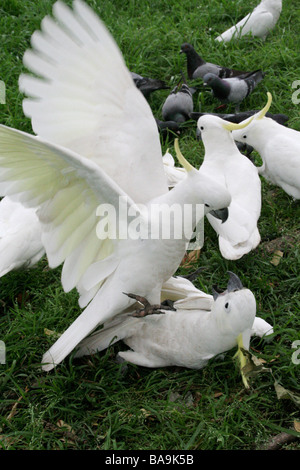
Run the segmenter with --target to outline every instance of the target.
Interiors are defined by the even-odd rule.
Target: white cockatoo
[[[268,34],[275,26],[280,16],[282,8],[282,0],[261,0],[261,1],[252,12],[247,15],[235,25],[230,28],[217,37],[216,40],[220,42],[227,42],[234,38],[239,38],[246,35],[253,34],[251,35],[265,40]]]
[[[238,344],[239,348],[238,353],[242,367],[247,360],[240,348],[248,350],[251,335],[267,336],[273,333],[272,326],[256,315],[256,304],[254,294],[248,289],[244,288],[238,276],[229,272],[230,276],[226,291],[221,294],[213,290],[213,296],[200,291],[188,280],[180,277],[170,279],[163,287],[161,300],[168,299],[175,300],[173,306],[175,310],[165,310],[160,307],[160,313],[138,318],[132,315],[132,311],[125,313],[110,321],[100,330],[93,333],[79,344],[75,356],[79,357],[85,355],[94,354],[121,340],[132,349],[117,353],[122,359],[141,366],[150,367],[180,366],[195,369],[202,369],[210,359],[231,349]],[[255,329],[257,321],[259,328]]]
[[[42,233],[40,223],[35,208],[29,208],[18,202],[13,201],[10,197],[6,196],[0,202],[0,278],[12,270],[25,269],[33,266],[45,255],[45,250],[41,239]]]
[[[262,158],[263,163],[261,167],[258,167],[258,172],[270,182],[275,185],[281,187],[284,191],[295,199],[300,199],[300,132],[282,125],[270,118],[265,117],[265,113],[260,113],[256,113],[251,123],[249,119],[242,121],[249,124],[245,130],[241,131],[237,130],[233,132],[233,136],[236,141],[246,143],[255,148]],[[267,110],[271,105],[272,99],[272,95],[268,92],[268,99]]]
[[[260,242],[260,234],[257,226],[261,210],[261,183],[257,168],[246,156],[239,152],[233,137],[234,132],[243,132],[243,123],[239,124],[231,123],[212,115],[204,115],[198,118],[197,127],[205,148],[204,160],[199,170],[200,174],[206,175],[226,186],[231,195],[231,201],[228,219],[222,224],[208,213],[207,218],[218,235],[220,252],[225,259],[237,260],[257,247]],[[184,177],[182,169],[172,165],[172,156],[167,153],[164,168],[169,182],[175,185],[177,181],[182,181]],[[180,152],[177,146],[177,154],[180,159]],[[259,114],[265,114],[266,107]],[[253,116],[247,122],[247,127],[253,118]]]
[[[186,178],[187,174],[185,168],[175,166],[175,161],[173,157],[169,151],[169,149],[168,148],[166,152],[163,156],[163,160],[164,170],[167,178],[168,188],[172,188],[181,181]]]
[[[0,126],[0,194],[8,195],[31,207],[39,207],[38,214],[42,231],[42,240],[51,268],[63,263],[62,284],[66,292],[76,287],[80,295],[79,304],[84,310],[43,356],[44,370],[49,370],[59,363],[88,335],[99,325],[113,318],[135,302],[123,292],[139,294],[155,304],[159,303],[162,285],[174,274],[184,255],[193,227],[208,211],[216,210],[215,215],[226,221],[231,197],[227,189],[212,178],[202,175],[182,157],[181,161],[187,172],[187,177],[173,189],[169,191],[163,167],[162,154],[157,126],[149,105],[135,85],[113,38],[93,11],[82,0],[74,0],[72,9],[59,1],[53,5],[54,19],[48,15],[42,21],[41,30],[34,33],[31,39],[32,49],[25,52],[24,64],[34,75],[22,75],[19,82],[21,91],[28,96],[23,102],[23,111],[31,120],[35,136],[4,126]],[[186,232],[186,218],[181,215],[186,207],[190,208],[189,223]],[[175,210],[167,217],[162,217],[161,209]]]
[[[207,218],[218,235],[220,252],[225,259],[237,260],[257,247],[260,242],[260,234],[257,226],[261,210],[261,184],[257,169],[247,157],[240,153],[235,143],[231,132],[223,128],[223,120],[215,116],[207,116],[199,117],[197,126],[200,131],[205,150],[204,159],[200,169],[200,173],[209,175],[221,184],[225,184],[231,195],[232,200],[229,209],[229,216],[226,222],[221,225],[217,223],[207,213]],[[234,123],[231,128],[234,129]]]

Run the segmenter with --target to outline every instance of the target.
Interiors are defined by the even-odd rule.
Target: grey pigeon
[[[254,89],[262,80],[266,74],[261,70],[256,70],[258,71],[251,72],[245,76],[241,77],[237,77],[227,78],[222,79],[212,73],[206,74],[203,78],[204,85],[209,86],[212,90],[213,96],[218,99],[223,103],[236,103],[236,111],[239,110],[239,105]]]
[[[170,137],[175,137],[175,136],[180,134],[180,124],[174,121],[162,121],[156,118],[155,119],[161,136],[163,140],[164,139]]]
[[[187,43],[182,43],[180,53],[185,53],[187,58],[187,71],[189,79],[203,78],[207,73],[213,73],[221,78],[228,78],[242,75],[247,75],[249,72],[242,71],[229,68],[214,64],[206,61],[197,53],[192,45]]]
[[[169,89],[170,87],[163,81],[158,79],[154,79],[146,77],[144,77],[133,72],[131,72],[131,75],[136,86],[143,94],[146,99],[148,99],[151,93],[158,90],[163,89]]]
[[[184,122],[190,119],[190,115],[193,110],[193,96],[192,98],[193,91],[187,84],[183,83],[180,88],[177,84],[168,96],[163,105],[162,110],[162,116],[165,121],[171,120],[180,123]]]

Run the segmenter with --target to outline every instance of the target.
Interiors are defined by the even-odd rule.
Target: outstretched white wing
[[[94,162],[67,149],[47,142],[40,138],[0,125],[0,194],[10,195],[30,207],[39,206],[38,214],[43,231],[42,240],[46,251],[50,266],[55,267],[64,262],[62,277],[62,285],[67,292],[76,286],[82,295],[81,306],[86,305],[100,287],[103,280],[114,271],[119,262],[115,249],[118,243],[117,239],[105,238],[105,227],[102,234],[98,229],[99,217],[96,210],[100,204],[109,203],[115,210],[116,218],[119,214],[119,197],[139,215],[138,209],[122,189]],[[89,292],[82,288],[82,284],[89,285]]]
[[[53,9],[54,19],[47,15],[43,20],[40,31],[36,31],[31,38],[32,50],[25,51],[24,64],[35,76],[25,74],[20,77],[20,89],[29,97],[23,101],[24,114],[31,118],[34,132],[46,140],[67,148],[95,162],[137,203],[143,203],[168,191],[164,172],[158,130],[150,108],[142,93],[136,88],[117,45],[105,26],[91,9],[80,0],[74,0],[72,10],[60,1],[54,4]]]

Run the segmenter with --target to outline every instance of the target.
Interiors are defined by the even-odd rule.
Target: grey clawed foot
[[[136,310],[132,315],[134,317],[142,318],[148,315],[155,314],[163,314],[165,313],[159,309],[170,310],[173,308],[159,304],[157,304],[151,305],[147,299],[141,296],[135,294],[129,293],[124,293],[124,294],[140,303],[143,307],[141,308]]]

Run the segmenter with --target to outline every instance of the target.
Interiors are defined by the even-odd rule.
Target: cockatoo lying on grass
[[[219,295],[215,290],[213,296],[200,291],[189,281],[180,277],[171,279],[163,285],[162,298],[174,299],[174,310],[165,310],[161,307],[159,313],[139,318],[132,316],[132,312],[125,313],[107,322],[101,330],[95,332],[80,343],[75,357],[96,353],[121,340],[132,349],[117,353],[122,359],[141,366],[150,367],[180,366],[195,369],[201,369],[214,357],[231,349],[238,344],[239,348],[237,353],[242,367],[248,362],[241,349],[249,349],[250,336],[256,334],[256,320],[259,324],[259,336],[273,334],[272,326],[260,318],[256,318],[256,304],[254,296],[250,290],[243,287],[239,278],[233,273],[229,273],[230,277],[226,291]],[[248,386],[247,381],[243,377],[245,385]]]

